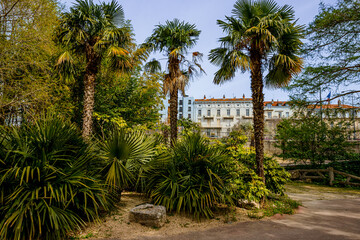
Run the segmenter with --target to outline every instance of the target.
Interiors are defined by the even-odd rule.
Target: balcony
[[[234,116],[223,116],[223,119],[234,119]]]

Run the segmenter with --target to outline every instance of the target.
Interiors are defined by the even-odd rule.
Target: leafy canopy
[[[177,90],[184,91],[190,77],[195,76],[203,72],[204,72],[199,63],[201,60],[202,54],[198,52],[192,52],[192,61],[187,60],[185,56],[192,47],[195,46],[201,32],[200,30],[197,30],[195,24],[191,24],[175,18],[173,21],[166,21],[166,23],[157,25],[153,31],[152,35],[146,40],[146,45],[153,51],[164,52],[168,60],[168,68],[169,72],[165,75],[165,79],[163,87],[165,94]],[[158,61],[151,60],[146,66],[146,69],[153,72],[160,69]],[[196,70],[200,68],[200,72]]]
[[[232,79],[238,69],[244,72],[252,69],[254,63],[250,58],[251,52],[260,54],[263,62],[268,68],[268,72],[265,78],[267,86],[272,87],[283,87],[287,85],[292,76],[300,72],[302,65],[302,60],[297,55],[302,44],[301,39],[303,35],[303,27],[296,25],[296,21],[294,21],[294,12],[293,8],[287,5],[280,7],[274,1],[270,0],[250,1],[252,0],[238,0],[234,6],[231,17],[226,16],[226,20],[218,20],[217,22],[227,36],[220,38],[221,47],[211,50],[209,57],[210,61],[221,68],[215,74],[214,83],[219,84]]]
[[[133,65],[133,60],[137,60],[145,50],[140,50],[131,54],[129,53],[135,48],[130,25],[125,21],[122,7],[114,0],[108,3],[103,2],[99,4],[94,4],[92,0],[77,0],[75,5],[71,7],[69,12],[66,12],[61,15],[60,24],[56,32],[56,41],[66,50],[59,58],[57,64],[58,69],[63,73],[65,78],[69,80],[75,70],[73,66],[74,60],[72,54],[74,53],[87,58],[87,62],[90,58],[95,59],[95,65],[91,67],[95,68],[101,63],[102,58],[106,58],[111,69],[125,71],[131,69]]]
[[[318,93],[321,88],[330,88],[335,89],[347,87],[347,90],[342,94],[335,95],[335,97],[355,92],[359,92],[355,85],[359,83],[360,69],[360,49],[359,45],[360,39],[360,3],[356,0],[338,0],[336,4],[332,6],[321,4],[319,12],[314,21],[310,23],[307,29],[307,37],[308,41],[303,50],[304,55],[307,63],[304,72],[294,82],[290,87],[293,97],[302,99],[306,96],[311,97],[315,92],[318,97]]]

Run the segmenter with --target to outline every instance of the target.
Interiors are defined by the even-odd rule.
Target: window
[[[179,112],[183,112],[183,108],[181,107],[179,107]]]
[[[250,109],[246,109],[246,116],[250,116]]]
[[[211,131],[212,130],[208,129],[206,131],[208,137],[210,137]]]
[[[288,119],[289,116],[289,112],[286,112],[286,116]]]
[[[191,107],[189,105],[188,110],[190,113],[191,111]]]
[[[268,112],[267,116],[268,114],[268,118],[272,118],[272,112]]]
[[[188,119],[191,119],[191,114],[188,114]]]
[[[188,104],[191,104],[191,100],[188,100]]]
[[[211,114],[211,110],[207,110],[207,116],[210,116]]]
[[[220,109],[218,109],[217,112],[217,116],[220,116]]]
[[[179,105],[183,105],[183,100],[179,100]]]
[[[236,111],[236,115],[239,116],[240,116],[240,109],[237,109]]]
[[[181,113],[179,116],[179,119],[182,119],[183,117],[183,115]]]
[[[201,116],[201,110],[198,110],[198,116]]]
[[[279,118],[282,118],[282,112],[279,112]]]
[[[227,116],[230,116],[230,109],[227,109]]]

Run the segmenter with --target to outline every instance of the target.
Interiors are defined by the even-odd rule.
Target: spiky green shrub
[[[30,240],[35,239],[64,239],[69,231],[76,230],[85,225],[85,221],[93,221],[98,219],[99,211],[108,209],[110,198],[106,191],[95,175],[92,168],[98,160],[89,145],[83,141],[80,133],[74,125],[54,117],[49,117],[44,120],[40,120],[33,123],[26,123],[19,127],[10,127],[1,130],[0,137],[0,239]]]
[[[125,189],[135,189],[139,183],[139,176],[142,170],[142,166],[149,162],[151,158],[155,156],[155,138],[147,135],[141,131],[127,131],[123,129],[114,128],[106,138],[99,142],[100,150],[100,154],[102,161],[102,168],[101,172],[105,182],[107,184],[108,188],[115,192],[120,193]]]
[[[164,152],[154,159],[145,167],[143,176],[146,180],[148,192],[154,203],[165,206],[168,211],[185,212],[192,214],[196,219],[203,216],[209,218],[213,216],[213,208],[218,203],[224,203],[232,199],[226,199],[224,192],[224,181],[228,176],[227,168],[223,168],[229,160],[228,156],[218,149],[211,146],[206,139],[202,137],[199,133],[184,135],[168,153]]]

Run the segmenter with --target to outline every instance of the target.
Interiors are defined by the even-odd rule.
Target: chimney
[[[204,95],[204,99],[206,99],[206,95]]]
[[[243,94],[243,99],[245,99],[245,94]]]
[[[223,98],[225,98],[225,94],[224,93]]]
[[[341,107],[342,106],[341,101],[339,98],[338,103],[338,107]]]

